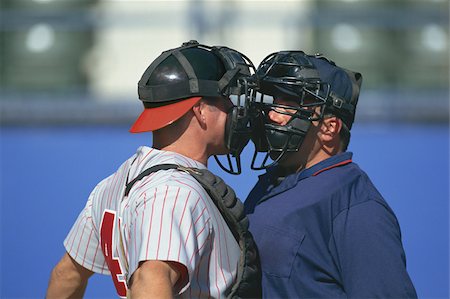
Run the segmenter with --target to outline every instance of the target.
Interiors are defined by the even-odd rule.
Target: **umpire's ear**
[[[335,143],[333,142],[338,141],[339,134],[342,128],[342,120],[339,118],[335,116],[332,116],[324,118],[321,124],[319,132],[319,137],[321,141],[328,144],[329,146],[333,145],[328,143]]]

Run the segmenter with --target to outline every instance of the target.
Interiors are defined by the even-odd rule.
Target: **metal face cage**
[[[258,68],[253,80],[251,102],[251,115],[252,141],[256,147],[252,159],[251,168],[257,170],[265,169],[279,162],[286,153],[298,151],[309,128],[312,121],[317,121],[323,119],[324,109],[331,90],[329,84],[322,82],[316,69],[305,53],[301,51],[286,51],[271,54],[265,58]],[[272,121],[269,116],[270,111],[290,116],[288,123],[284,125],[280,125]],[[264,153],[262,159],[258,159],[260,153]]]
[[[256,69],[250,59],[243,54],[235,50],[225,47],[213,47],[213,51],[220,57],[224,64],[227,71],[223,77],[219,82],[219,86],[223,86],[223,95],[230,98],[234,106],[228,112],[227,120],[225,130],[225,141],[230,153],[226,155],[226,160],[225,162],[216,155],[214,157],[220,168],[230,174],[240,174],[242,170],[240,155],[243,149],[248,143],[251,137],[251,131],[249,117],[249,111],[251,90],[249,87],[249,78],[256,73]]]

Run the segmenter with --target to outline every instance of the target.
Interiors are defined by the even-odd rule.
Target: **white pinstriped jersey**
[[[120,298],[126,296],[127,283],[141,261],[150,260],[175,261],[185,265],[188,271],[189,283],[181,289],[179,296],[183,298],[199,298],[206,297],[221,298],[226,296],[235,280],[240,253],[239,247],[217,208],[203,188],[191,175],[178,170],[164,170],[151,174],[135,184],[131,190],[128,197],[124,197],[126,181],[130,181],[146,169],[157,164],[170,163],[191,167],[206,168],[201,163],[172,152],[162,151],[147,147],[140,147],[135,155],[129,159],[113,174],[98,184],[92,192],[84,209],[79,216],[64,242],[65,247],[70,256],[84,267],[98,273],[111,274]]]

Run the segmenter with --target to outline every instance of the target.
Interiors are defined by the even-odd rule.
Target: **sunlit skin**
[[[153,147],[158,149],[175,152],[184,155],[202,163],[206,166],[209,157],[213,155],[218,155],[225,154],[229,152],[225,144],[225,125],[227,116],[227,112],[233,105],[231,101],[227,98],[218,98],[209,100],[201,100],[181,118],[169,126],[153,132]]]

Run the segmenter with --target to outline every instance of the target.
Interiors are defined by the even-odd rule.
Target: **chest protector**
[[[227,298],[261,298],[261,272],[258,252],[252,236],[248,230],[249,224],[248,219],[244,213],[244,208],[242,203],[236,196],[232,188],[227,185],[223,180],[206,169],[201,169],[185,167],[174,164],[160,164],[149,168],[144,171],[126,185],[125,195],[127,197],[133,185],[138,181],[152,173],[161,170],[175,169],[186,172],[197,180],[207,192],[220,212],[239,245],[241,251],[239,263],[237,271],[237,278],[235,283],[232,287],[231,291]]]

